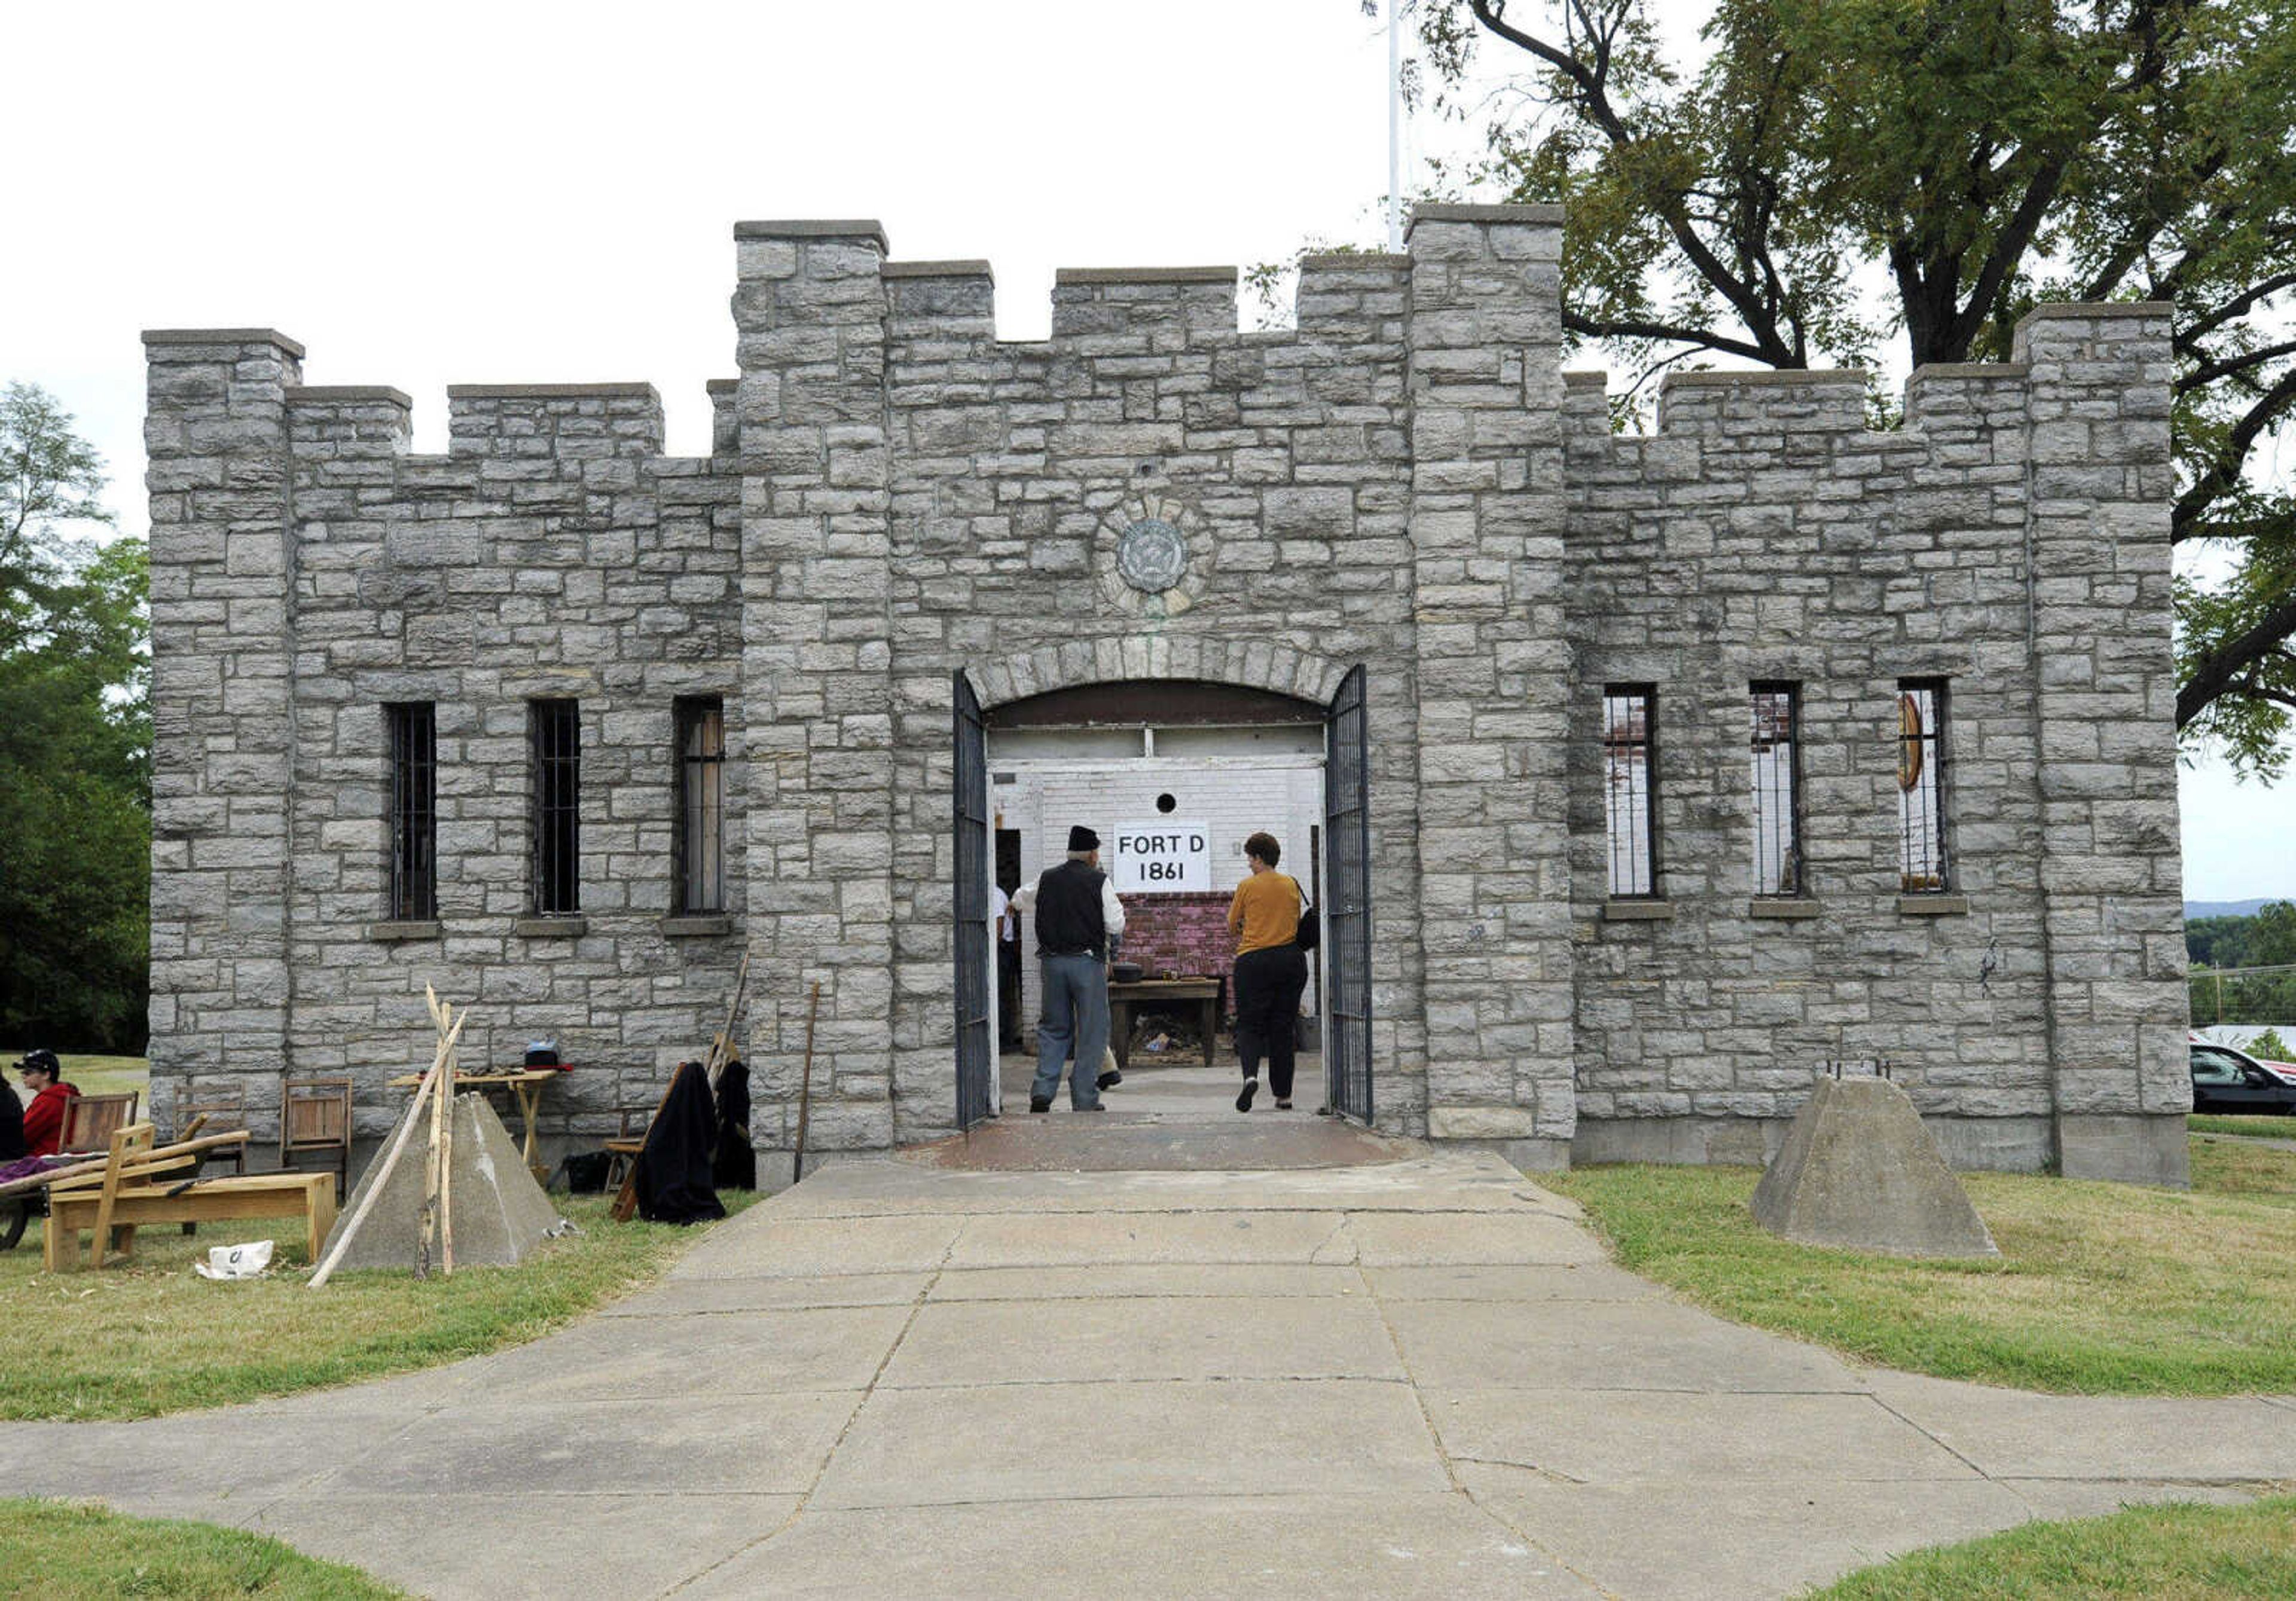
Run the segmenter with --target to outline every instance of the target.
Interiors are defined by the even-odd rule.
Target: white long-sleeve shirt
[[[1105,933],[1111,938],[1121,935],[1126,923],[1124,908],[1112,886],[1112,880],[1104,874],[1101,895]],[[1036,900],[1036,885],[1032,883],[1021,886],[1011,898],[1011,910],[1018,915],[1033,916]]]

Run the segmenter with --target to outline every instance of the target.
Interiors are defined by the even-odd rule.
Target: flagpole
[[[1389,92],[1389,156],[1388,246],[1390,252],[1400,253],[1404,248],[1400,185],[1401,159],[1401,50],[1398,18],[1399,0],[1388,0]]]

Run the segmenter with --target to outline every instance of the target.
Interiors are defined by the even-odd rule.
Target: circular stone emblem
[[[1135,521],[1122,530],[1118,541],[1117,569],[1125,582],[1144,594],[1159,595],[1177,585],[1187,571],[1187,553],[1185,537],[1170,522],[1157,517]]]
[[[1202,598],[1210,574],[1212,540],[1199,514],[1178,498],[1153,491],[1133,493],[1103,512],[1094,536],[1095,586],[1099,603],[1113,615],[1131,617],[1152,627],[1167,623],[1188,612]]]

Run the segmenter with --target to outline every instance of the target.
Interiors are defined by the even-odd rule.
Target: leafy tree
[[[2296,901],[2268,901],[2253,915],[2200,919],[2188,925],[2188,950],[2194,964],[2190,983],[2192,1014],[2197,1022],[2296,1022]],[[2223,976],[2228,970],[2275,968],[2290,971],[2243,973],[2238,976]]]
[[[98,546],[71,525],[109,522],[101,460],[72,431],[72,419],[39,389],[13,383],[0,392],[0,1037],[75,1047],[141,1048],[147,990],[150,750],[146,549],[138,539]]]
[[[2189,960],[2195,965],[2219,969],[2250,965],[2249,948],[2254,918],[2248,915],[2226,915],[2188,920],[2185,927]]]
[[[2003,357],[2016,319],[2040,300],[2158,300],[2174,303],[2175,542],[2223,555],[2225,575],[2179,582],[2179,727],[2189,743],[2216,741],[2240,772],[2280,776],[2296,689],[2296,487],[2267,481],[2263,458],[2296,416],[2296,339],[2288,314],[2296,267],[2296,0],[1718,0],[1703,34],[1710,54],[1693,72],[1670,62],[1647,0],[1422,0],[1419,16],[1431,65],[1455,97],[1480,46],[1501,46],[1530,74],[1488,129],[1491,169],[1520,201],[1565,202],[1565,330],[1617,348],[1644,380],[1682,359],[1721,355],[1778,368],[1863,364],[1893,334],[1915,365]]]
[[[111,514],[101,500],[105,483],[101,457],[72,431],[72,418],[37,386],[11,382],[0,393],[0,652],[12,651],[57,612],[62,586],[75,576],[76,553],[65,524],[112,522]]]

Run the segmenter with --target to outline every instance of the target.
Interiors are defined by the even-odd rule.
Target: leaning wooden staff
[[[422,1249],[427,1262],[430,1196],[443,1192],[444,1183],[436,1178],[439,1119],[434,1108],[439,1100],[452,1099],[451,1080],[456,1044],[469,1016],[467,1010],[447,1026],[447,1009],[437,1002],[434,993],[430,999],[440,1036],[431,1066],[423,1073],[412,1104],[380,1162],[367,1177],[359,1203],[341,1226],[325,1258],[309,1281],[308,1287],[319,1288],[327,1282],[383,1191],[417,1124],[430,1110],[434,1138],[429,1160],[434,1164],[431,1181],[427,1184]]]

